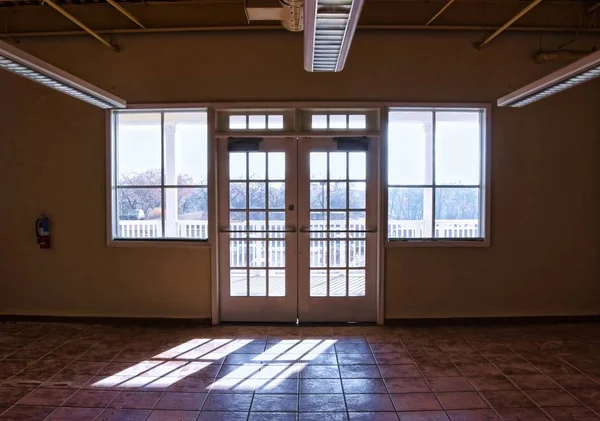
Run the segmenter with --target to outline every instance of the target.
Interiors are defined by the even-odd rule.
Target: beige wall
[[[210,254],[207,249],[161,248],[108,248],[105,243],[105,129],[102,111],[2,71],[0,75],[0,222],[0,314],[184,317],[210,317]],[[600,312],[600,286],[597,259],[600,252],[598,150],[598,123],[600,84],[598,80],[523,109],[494,109],[492,117],[492,248],[398,248],[389,250],[386,271],[386,317],[429,317],[594,314]],[[232,33],[128,37],[116,38],[123,50],[117,55],[86,37],[23,41],[21,47],[134,103],[225,101],[326,100],[358,100],[488,102],[556,68],[560,63],[537,65],[529,57],[539,49],[539,36],[506,34],[479,52],[472,47],[482,34],[358,32],[345,70],[340,74],[311,74],[303,72],[301,34],[275,33]],[[42,210],[53,216],[54,249],[40,252],[35,242],[33,223]],[[556,45],[566,38],[544,35],[544,45]],[[589,48],[593,39],[586,39],[574,47]]]

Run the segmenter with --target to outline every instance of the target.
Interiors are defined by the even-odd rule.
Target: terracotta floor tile
[[[151,410],[131,409],[114,409],[108,408],[103,411],[98,417],[95,421],[145,421],[150,414]]]
[[[313,395],[309,394],[302,394],[299,399],[299,408],[300,412],[335,412],[346,411],[346,407],[344,395],[340,394],[331,394],[327,395],[323,394],[317,394]]]
[[[17,402],[18,405],[41,406],[54,406],[56,407],[62,405],[74,392],[73,390],[57,389],[50,389],[40,388],[34,390]]]
[[[550,407],[545,409],[552,418],[556,421],[596,421],[600,419],[597,415],[587,408],[583,407]]]
[[[207,398],[202,409],[204,411],[210,410],[213,411],[231,411],[235,412],[244,411],[249,411],[251,406],[252,398],[252,394],[225,394],[211,393]]]
[[[31,392],[33,389],[29,388],[15,387],[4,387],[0,386],[0,406],[8,406],[12,405]]]
[[[393,378],[391,379],[386,379],[385,382],[390,393],[409,393],[428,392],[432,392],[426,380],[422,378]]]
[[[573,393],[577,398],[587,405],[591,405],[594,406],[599,405],[600,401],[600,388],[588,388],[586,389],[582,389],[574,390]]]
[[[471,376],[467,379],[472,383],[476,390],[480,391],[507,390],[513,390],[517,387],[504,376],[500,375],[493,375],[491,376]]]
[[[62,407],[56,409],[51,415],[47,417],[44,421],[73,421],[94,420],[104,409],[98,408],[89,408],[67,407]]]
[[[52,407],[26,406],[18,405],[10,408],[6,411],[0,416],[0,420],[5,421],[39,421],[43,420],[56,409]]]
[[[150,392],[142,391],[144,392],[132,391],[122,391],[110,404],[110,408],[127,409],[153,409],[158,402],[162,395],[162,392]]]
[[[444,411],[419,411],[417,412],[399,412],[398,415],[401,421],[449,421],[448,417]]]
[[[199,415],[199,411],[193,411],[171,410],[153,410],[146,421],[196,421]]]
[[[552,389],[550,390],[535,390],[527,391],[528,396],[536,402],[540,407],[557,407],[578,406],[582,406],[582,403],[578,401],[572,396],[562,389]]]
[[[462,377],[437,377],[428,379],[428,382],[431,388],[435,392],[450,392],[469,391],[473,391],[475,390],[472,384],[466,378]]]
[[[251,411],[254,412],[298,412],[298,397],[294,395],[263,394],[265,395],[255,395],[252,402]]]
[[[413,364],[399,365],[382,365],[384,364],[378,366],[381,373],[381,375],[384,379],[393,378],[418,377],[422,377],[421,373],[417,366]]]
[[[498,408],[498,412],[504,421],[547,421],[551,419],[541,410],[537,408]]]
[[[546,389],[553,389],[560,388],[551,378],[545,375],[539,374],[531,375],[533,374],[527,374],[525,375],[510,375],[509,377],[519,388],[523,390]]]
[[[600,385],[593,380],[587,376],[582,374],[576,373],[572,373],[568,374],[559,374],[551,375],[551,378],[561,386],[568,390],[578,389],[593,388],[600,388]]]
[[[465,409],[467,410],[450,411],[446,412],[452,421],[501,421],[501,419],[495,412],[490,409]]]
[[[346,402],[348,411],[358,411],[377,412],[394,411],[394,407],[388,394],[345,394]]]
[[[445,410],[461,409],[476,409],[489,408],[489,406],[481,397],[478,392],[440,392],[435,394]]]
[[[346,412],[329,412],[325,413],[321,412],[302,412],[298,414],[298,421],[348,421],[348,417]]]
[[[160,399],[154,408],[155,409],[173,410],[198,411],[201,409],[208,394],[202,393],[180,392],[165,392]]]
[[[296,421],[297,418],[295,413],[286,412],[280,413],[275,412],[271,413],[267,412],[251,412],[248,421]]]
[[[437,399],[433,393],[409,393],[405,394],[392,394],[392,399],[397,411],[413,411],[436,410],[441,410],[442,408]]]
[[[350,365],[354,364],[365,365],[371,365],[376,363],[374,357],[370,354],[349,354],[341,353],[337,355],[338,363],[341,365]]]
[[[200,413],[197,421],[246,421],[248,417],[248,412],[224,412],[208,411],[204,411]]]
[[[86,390],[84,389],[76,392],[65,402],[65,406],[88,408],[105,408],[116,398],[119,392],[115,391],[93,390]]]
[[[367,393],[389,393],[384,382],[382,379],[342,379],[342,384],[344,393],[348,394]]]
[[[483,396],[493,408],[519,408],[536,407],[535,403],[519,390],[512,390],[510,391],[483,391],[481,392]]]
[[[317,393],[343,393],[341,380],[337,379],[300,379],[300,393],[308,393],[312,394]]]
[[[300,378],[327,378],[331,379],[340,378],[339,366],[335,365],[314,365],[305,367],[300,373]]]
[[[413,360],[407,353],[387,352],[374,352],[374,358],[378,364],[414,364]]]
[[[376,365],[341,365],[339,366],[342,379],[343,378],[352,379],[376,379],[381,378],[381,374],[378,369]]]
[[[349,420],[352,421],[398,421],[399,419],[397,414],[392,412],[349,412]]]

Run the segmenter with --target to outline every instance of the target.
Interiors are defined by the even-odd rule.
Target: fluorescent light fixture
[[[360,15],[364,0],[305,0],[304,11],[304,66],[306,71],[313,72],[337,72],[343,69]]]
[[[88,83],[5,42],[0,40],[0,67],[15,74],[19,75],[73,97],[89,103],[103,109],[120,108],[126,108],[126,101]]]
[[[565,90],[594,78],[600,76],[600,51],[596,51],[540,79],[498,99],[497,104],[501,107],[522,107],[554,94]]]

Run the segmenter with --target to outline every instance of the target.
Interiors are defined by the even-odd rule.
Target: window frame
[[[491,105],[486,103],[452,104],[423,104],[395,103],[386,105],[382,118],[382,154],[380,162],[380,167],[382,183],[382,199],[381,209],[382,227],[385,231],[383,240],[385,248],[406,247],[491,247],[491,226],[490,222],[491,210]],[[449,111],[477,111],[482,113],[480,130],[481,136],[480,164],[479,205],[480,212],[479,223],[481,236],[476,238],[388,238],[388,224],[389,220],[388,205],[389,186],[388,179],[388,137],[389,113],[395,111],[421,111],[440,112]],[[434,178],[431,183],[432,193],[435,197],[436,183]],[[435,201],[434,199],[432,212],[435,216]]]
[[[177,105],[156,107],[140,106],[131,106],[123,110],[106,110],[106,131],[107,135],[106,148],[106,238],[107,246],[112,247],[180,247],[209,248],[213,245],[216,231],[214,224],[215,205],[214,190],[215,178],[213,174],[216,156],[213,139],[214,113],[208,105],[195,105],[183,107]],[[114,238],[118,221],[117,178],[117,115],[129,113],[169,113],[183,112],[205,112],[207,116],[207,182],[201,186],[207,189],[208,202],[207,217],[207,239],[165,238]],[[164,115],[161,114],[161,149],[164,149]],[[167,186],[161,178],[161,184],[157,186],[147,186],[151,188],[160,188],[164,203],[164,190]],[[177,188],[198,188],[195,186],[178,185]],[[164,157],[161,157],[161,172],[164,172]],[[163,211],[166,204],[162,203]]]

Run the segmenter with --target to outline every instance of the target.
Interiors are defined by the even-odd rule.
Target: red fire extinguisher
[[[50,230],[50,221],[48,217],[43,214],[40,218],[36,220],[36,229],[37,241],[41,249],[48,249],[51,245],[50,241],[51,237]]]

